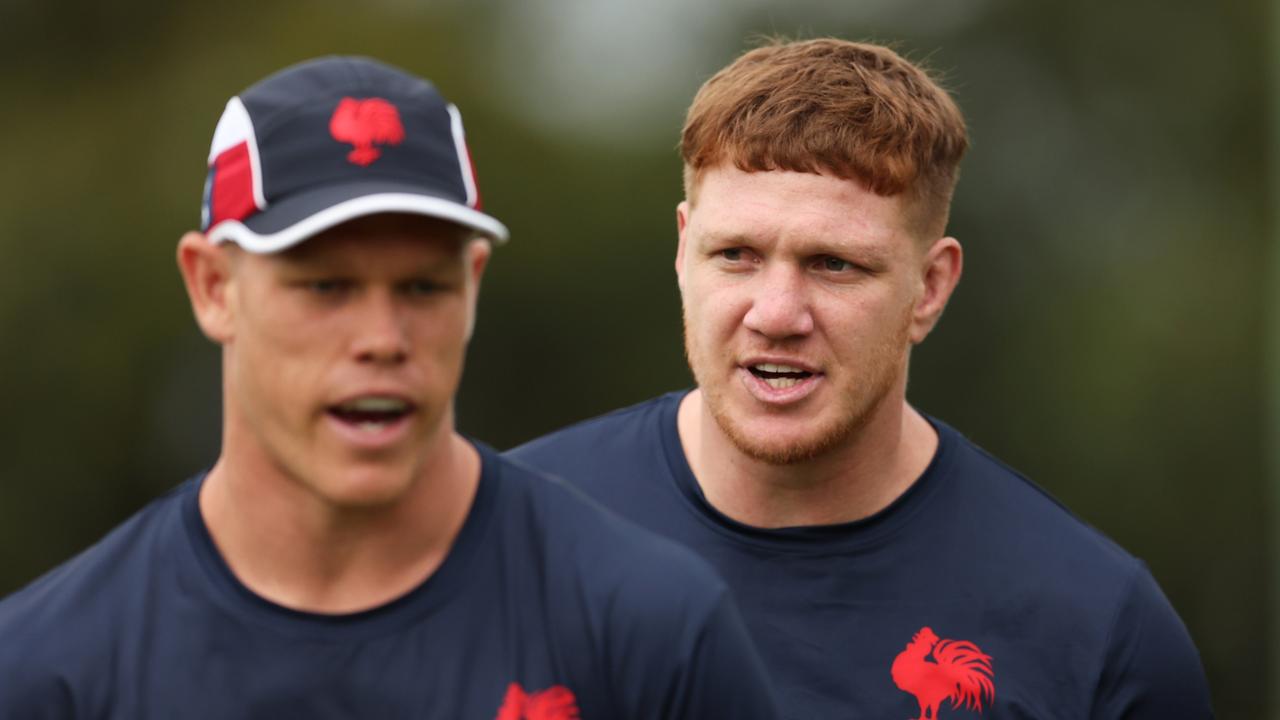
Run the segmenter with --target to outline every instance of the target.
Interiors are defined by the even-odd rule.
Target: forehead
[[[763,239],[771,238],[866,244],[894,243],[907,234],[908,219],[903,196],[881,196],[872,192],[856,180],[847,180],[828,175],[787,171],[746,172],[729,165],[706,170],[701,178],[689,221],[696,234],[729,235]]]

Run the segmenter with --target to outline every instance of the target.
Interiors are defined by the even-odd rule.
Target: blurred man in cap
[[[177,261],[200,329],[222,347],[224,402],[223,450],[213,467],[145,508],[90,549],[0,603],[0,716],[7,718],[469,718],[491,720],[771,718],[775,713],[762,669],[724,585],[691,553],[610,516],[574,491],[513,464],[455,432],[453,402],[474,323],[478,288],[493,243],[507,240],[507,228],[482,212],[459,113],[426,81],[380,63],[360,58],[326,58],[287,68],[231,99],[213,135],[202,230],[183,236]]]
[[[683,131],[685,198],[676,211],[679,242],[674,265],[683,302],[686,352],[697,386],[571,427],[512,451],[512,456],[562,476],[629,518],[693,548],[713,563],[735,591],[788,718],[1204,718],[1212,715],[1200,660],[1187,632],[1144,565],[942,422],[919,412],[905,400],[909,354],[933,329],[961,275],[962,246],[945,232],[958,165],[969,141],[956,103],[926,73],[885,47],[828,39],[772,44],[746,53],[705,83],[693,101]]]

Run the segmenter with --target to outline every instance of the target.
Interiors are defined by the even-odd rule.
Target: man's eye
[[[336,294],[344,290],[349,286],[349,282],[339,279],[334,279],[327,278],[306,281],[304,285],[308,290],[316,294],[323,295],[331,295]]]
[[[402,286],[405,292],[412,295],[428,295],[439,291],[442,287],[440,283],[426,279],[417,279],[404,283]]]
[[[825,270],[832,272],[842,272],[853,269],[853,265],[847,261],[833,256],[826,256],[821,261],[821,267]]]
[[[734,262],[741,261],[743,252],[741,248],[728,248],[719,252],[724,259]]]

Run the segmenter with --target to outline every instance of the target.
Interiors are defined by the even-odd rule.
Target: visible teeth
[[[797,378],[784,377],[780,378],[765,378],[764,381],[773,388],[778,389],[784,389],[792,387],[799,383],[801,381]]]
[[[791,366],[768,363],[762,363],[754,366],[758,371],[777,373],[796,373],[807,372],[801,368]]]
[[[364,412],[400,412],[407,409],[407,403],[400,399],[385,397],[362,397],[343,403],[340,407],[343,411]]]
[[[378,422],[371,422],[367,421],[365,422],[361,422],[356,425],[359,430],[365,432],[370,432],[370,433],[379,431],[386,427],[386,423]]]

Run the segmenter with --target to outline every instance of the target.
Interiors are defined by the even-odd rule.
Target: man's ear
[[[676,211],[678,242],[675,263],[678,285],[683,292],[684,286],[684,258],[686,250],[686,240],[687,230],[691,208],[688,199],[678,204]]]
[[[951,237],[943,237],[935,242],[925,253],[921,267],[921,292],[913,310],[910,332],[910,339],[913,344],[920,344],[936,325],[951,295],[958,283],[962,273],[963,253],[958,241]]]
[[[483,274],[492,253],[492,246],[489,240],[481,238],[470,241],[466,251],[466,262],[472,284],[478,289]]]
[[[232,282],[231,267],[232,261],[226,248],[210,242],[202,233],[192,231],[185,234],[179,241],[177,251],[177,261],[196,320],[204,334],[216,343],[225,344],[234,337],[234,308],[229,296],[229,287]]]
[[[468,275],[467,320],[466,337],[468,342],[472,336],[476,321],[479,289],[482,277],[492,253],[492,245],[487,239],[475,239],[467,242],[464,250],[466,267]]]

